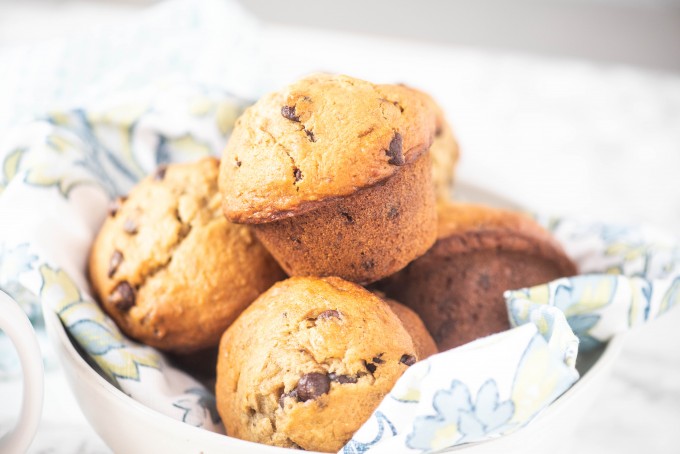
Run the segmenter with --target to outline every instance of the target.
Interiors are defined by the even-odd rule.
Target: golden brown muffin
[[[400,269],[431,246],[436,237],[436,212],[428,151],[436,130],[436,119],[431,103],[420,93],[402,86],[378,85],[345,76],[316,75],[301,80],[281,91],[265,96],[240,117],[224,153],[220,174],[220,188],[224,196],[224,213],[231,221],[252,224],[259,238],[286,271],[292,275],[335,275],[360,283],[372,282]]]
[[[208,158],[189,164],[175,164],[160,168],[133,188],[128,197],[116,200],[92,247],[89,264],[92,285],[104,309],[126,334],[149,345],[168,351],[190,352],[217,345],[223,332],[250,302],[284,275],[276,263],[247,227],[228,223],[221,212],[221,198],[217,191],[218,159]]]
[[[339,278],[294,277],[276,284],[256,300],[225,333],[221,341],[218,360],[216,394],[218,410],[230,436],[273,445],[328,452],[337,452],[369,417],[400,376],[417,358],[411,338],[396,315],[383,300],[357,285]]]
[[[392,299],[386,297],[383,292],[375,291],[373,292],[383,299],[389,306],[391,310],[395,313],[402,323],[404,327],[411,337],[413,341],[418,360],[423,360],[434,354],[438,353],[438,349],[434,340],[418,315],[410,308]]]
[[[439,207],[438,241],[423,257],[409,264],[405,269],[379,283],[379,287],[390,297],[395,298],[417,311],[442,351],[509,328],[508,316],[503,295],[504,290],[523,288],[547,282],[557,278],[576,274],[576,267],[551,235],[526,215],[481,206],[462,204],[450,204]]]
[[[429,100],[436,115],[436,127],[434,140],[430,148],[430,153],[432,164],[432,179],[435,189],[435,193],[438,201],[446,202],[450,200],[453,185],[455,177],[455,169],[460,157],[460,151],[458,143],[448,122],[442,109],[432,97],[426,93],[420,92]]]

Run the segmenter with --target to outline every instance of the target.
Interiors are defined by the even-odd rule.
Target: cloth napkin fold
[[[91,296],[86,273],[87,254],[93,238],[106,215],[107,202],[116,195],[126,193],[137,180],[161,163],[195,159],[222,151],[235,120],[248,103],[219,88],[195,84],[164,85],[160,84],[102,100],[97,106],[51,114],[39,120],[13,129],[0,143],[0,286],[30,311],[55,310],[71,335],[103,376],[133,398],[176,419],[223,434],[224,429],[215,410],[214,392],[178,369],[173,368],[158,351],[126,339]],[[578,348],[592,348],[615,334],[661,315],[680,301],[680,247],[675,239],[646,228],[624,227],[567,219],[538,217],[539,221],[557,237],[585,275],[564,279],[533,288],[506,292],[510,319],[515,328],[439,354],[410,367],[342,452],[429,452],[456,445],[489,439],[520,429],[571,386],[579,378],[574,366]]]

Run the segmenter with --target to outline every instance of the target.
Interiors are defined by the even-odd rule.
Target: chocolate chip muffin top
[[[286,447],[296,447],[314,451],[337,452],[370,415],[405,370],[416,361],[415,346],[399,319],[383,300],[358,285],[336,278],[295,277],[278,283],[256,300],[225,333],[221,341],[217,372],[217,406],[228,433],[238,438]]]
[[[163,166],[132,189],[129,196],[115,200],[91,250],[89,268],[92,285],[106,311],[129,336],[161,349],[180,352],[187,352],[218,345],[221,334],[249,303],[276,281],[284,277],[283,272],[247,227],[229,223],[221,213],[221,198],[217,191],[218,159],[208,158],[194,163]]]
[[[303,79],[282,90],[263,97],[239,118],[224,153],[220,174],[220,188],[224,196],[224,210],[227,217],[234,222],[249,223],[269,222],[311,210],[324,201],[348,195],[390,177],[402,166],[412,162],[429,149],[436,129],[436,119],[431,103],[419,92],[403,86],[374,84],[346,76],[318,74]]]

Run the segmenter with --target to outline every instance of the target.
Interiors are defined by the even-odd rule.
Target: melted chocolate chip
[[[137,224],[134,220],[127,218],[129,219],[126,219],[123,225],[123,229],[126,233],[131,234],[136,234],[138,230],[137,225]]]
[[[313,372],[303,375],[300,379],[296,388],[298,400],[303,402],[316,399],[322,395],[328,393],[330,389],[330,380],[327,374]]]
[[[109,216],[114,217],[120,209],[122,205],[125,201],[128,198],[123,196],[124,197],[118,197],[111,201],[108,206],[108,212]]]
[[[235,163],[236,167],[240,167],[242,164],[243,163],[239,160],[236,160]]]
[[[372,374],[377,370],[377,366],[375,364],[364,361],[365,366],[368,371]]]
[[[165,177],[167,169],[167,165],[163,164],[159,166],[158,166],[153,176],[154,180],[158,181],[162,181]]]
[[[295,180],[295,183],[299,182],[303,177],[302,173],[300,169],[296,167],[294,167],[293,175]]]
[[[122,281],[117,285],[109,296],[108,301],[121,311],[127,311],[135,305],[135,300],[136,298],[134,288],[126,281]]]
[[[435,137],[440,137],[443,131],[443,129],[441,125],[440,125],[436,127],[435,133]]]
[[[344,375],[339,375],[335,373],[331,373],[328,375],[329,379],[333,382],[336,382],[340,384],[357,383],[357,378],[352,376]]]
[[[304,129],[305,132],[308,138],[311,142],[316,142],[316,138],[313,132],[306,129]]]
[[[322,312],[317,316],[317,320],[323,320],[333,318],[341,319],[339,312],[336,310],[327,310]]]
[[[373,358],[372,357],[372,362],[378,364],[383,364],[386,362],[382,359],[383,353],[382,353],[377,356]]]
[[[388,164],[400,166],[405,164],[403,153],[403,143],[402,136],[396,131],[389,145],[389,149],[384,153],[389,157]]]
[[[123,255],[119,250],[115,250],[111,256],[110,261],[108,273],[108,277],[111,278],[113,277],[123,260]]]
[[[397,207],[391,207],[387,214],[387,218],[390,220],[397,218],[399,215],[399,211]]]
[[[416,359],[415,356],[407,354],[403,354],[400,359],[400,363],[402,363],[408,366],[411,366],[416,363]]]
[[[296,115],[295,106],[283,106],[281,109],[281,115],[285,118],[292,121],[297,122],[301,121],[300,120],[299,116]]]

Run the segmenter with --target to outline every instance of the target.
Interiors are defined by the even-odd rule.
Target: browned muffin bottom
[[[128,197],[117,199],[93,243],[89,261],[89,272],[91,283],[105,311],[128,336],[162,350],[187,353],[217,345],[223,332],[247,305],[276,281],[284,277],[283,272],[248,227],[229,223],[222,214],[221,199],[217,189],[219,161],[212,157],[192,163],[163,166],[132,189]]]
[[[458,204],[440,206],[438,240],[424,256],[411,263],[403,270],[379,283],[379,287],[389,296],[397,299],[415,310],[420,316],[442,351],[509,328],[509,322],[503,294],[505,290],[527,287],[547,282],[557,278],[576,274],[576,268],[550,234],[526,215],[479,206]]]
[[[413,341],[397,316],[382,299],[356,284],[337,278],[294,277],[276,284],[250,305],[225,333],[220,344],[216,387],[217,407],[229,435],[247,440],[279,446],[336,453],[369,417],[405,370],[417,360]]]
[[[431,183],[429,154],[425,154],[414,163],[405,167],[390,179],[349,196],[331,201],[320,208],[294,217],[252,226],[258,238],[289,275],[338,276],[351,281],[366,284],[387,276],[403,268],[414,258],[423,255],[434,242],[436,234],[436,216],[434,195]]]

